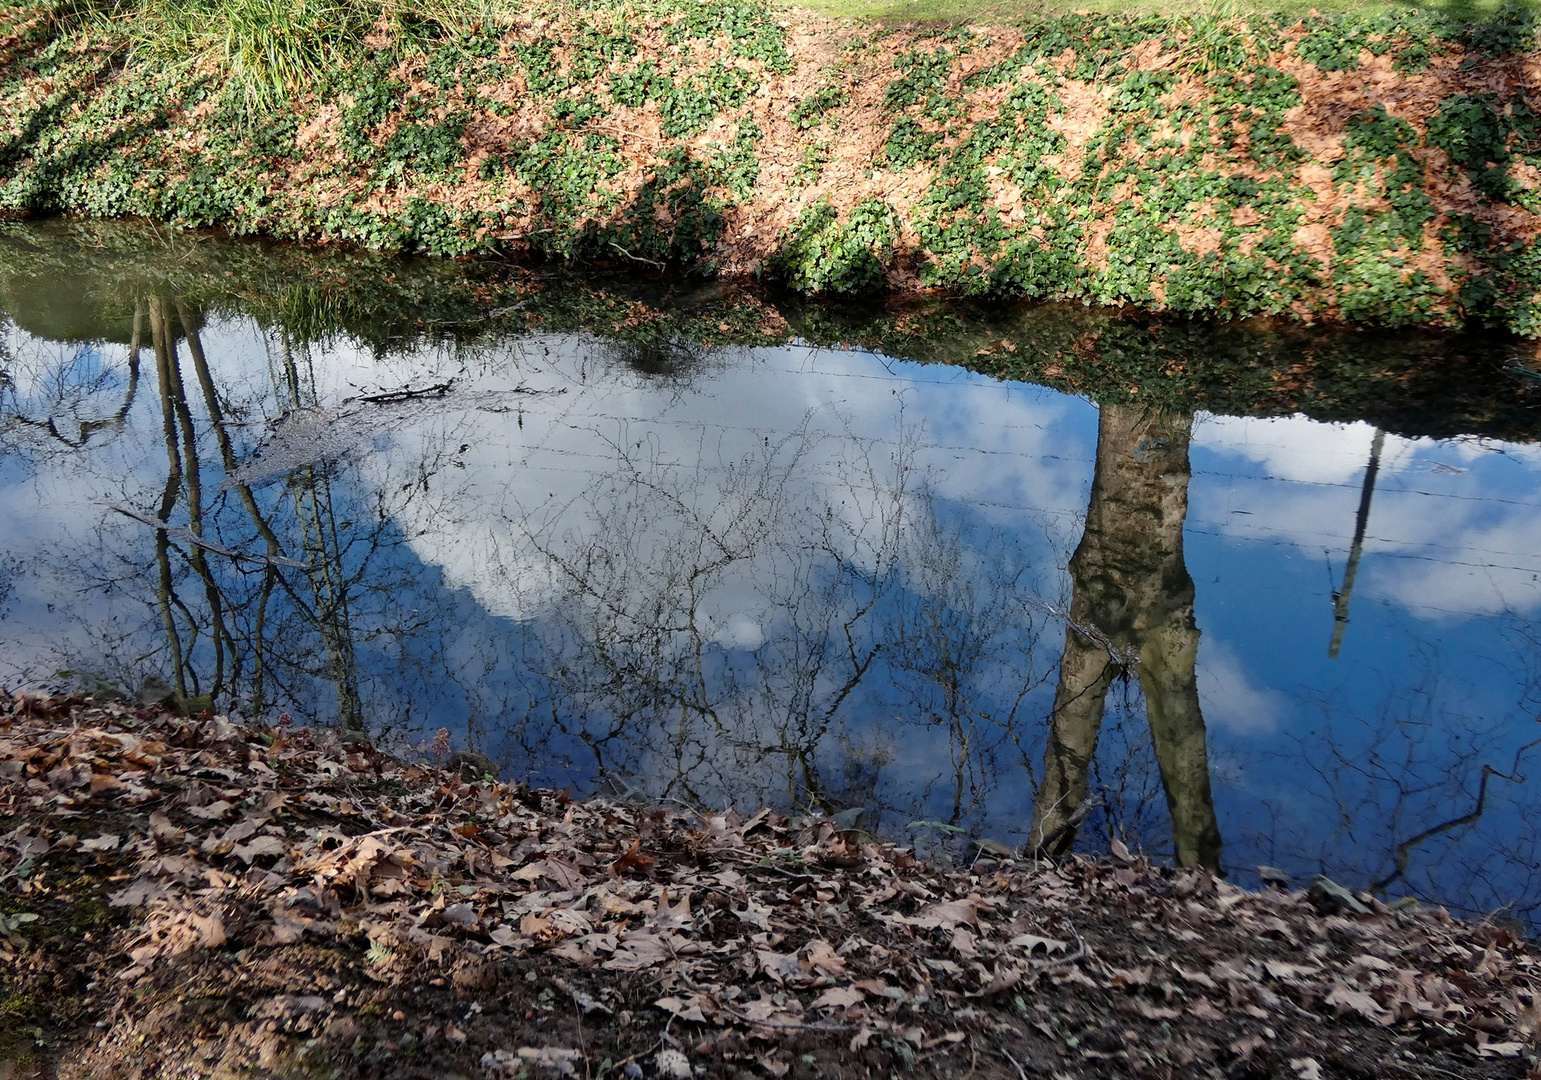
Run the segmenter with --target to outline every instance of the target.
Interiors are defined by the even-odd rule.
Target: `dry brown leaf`
[[[137,880],[108,896],[109,905],[115,907],[140,907],[169,896],[169,889],[163,884],[146,877]]]
[[[1336,987],[1327,995],[1326,1003],[1336,1008],[1340,1015],[1351,1012],[1382,1026],[1389,1024],[1394,1020],[1394,1016],[1385,1009],[1367,992],[1340,985]]]
[[[843,977],[846,972],[846,963],[836,952],[831,944],[821,939],[816,939],[805,945],[806,965],[820,974],[835,977]]]
[[[642,855],[640,849],[641,842],[640,837],[633,841],[631,848],[611,864],[610,872],[616,875],[633,872],[644,873],[650,870],[657,861],[653,858]]]
[[[1515,1058],[1521,1056],[1526,1046],[1524,1042],[1508,1041],[1482,1044],[1477,1046],[1476,1050],[1479,1057],[1488,1058]]]
[[[283,856],[286,850],[284,842],[276,836],[262,835],[254,838],[249,844],[239,845],[233,848],[231,853],[249,866],[256,858],[264,856]]]
[[[655,1006],[668,1012],[680,1019],[704,1024],[707,1020],[700,1006],[699,996],[686,999],[673,996],[661,998],[654,1002]]]
[[[811,1003],[810,1008],[817,1009],[833,1008],[838,1009],[845,1009],[862,1003],[865,999],[863,993],[853,987],[831,987],[822,993]]]
[[[680,956],[699,952],[699,946],[678,937],[644,932],[623,934],[613,956],[602,965],[608,970],[636,971],[668,962]]]
[[[1069,942],[1061,940],[1048,938],[1032,934],[1021,934],[1012,938],[1007,944],[1011,947],[1024,950],[1030,954],[1041,953],[1046,955],[1066,951],[1069,947]]]
[[[926,907],[917,917],[907,920],[911,925],[924,928],[937,927],[948,929],[961,925],[977,925],[979,905],[974,897],[942,902]]]
[[[189,806],[184,808],[187,814],[204,820],[215,821],[221,820],[230,814],[234,809],[233,804],[225,800],[218,800],[203,806]]]
[[[170,845],[180,844],[186,836],[186,830],[178,827],[173,824],[163,811],[155,811],[150,814],[148,819],[151,830],[151,834],[156,841]]]
[[[480,921],[476,910],[467,904],[457,903],[446,906],[439,916],[448,924],[464,930],[473,930],[479,927]]]

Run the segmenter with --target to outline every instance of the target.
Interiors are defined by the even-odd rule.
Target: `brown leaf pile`
[[[60,1075],[125,1075],[150,1053],[163,1074],[208,1075],[220,1068],[274,1069],[297,1054],[327,1054],[334,1067],[381,1075],[360,1046],[394,1046],[394,1075],[432,1075],[449,1060],[481,1075],[582,1074],[642,1061],[651,1076],[731,1075],[755,1063],[775,1077],[814,1061],[829,1075],[974,1070],[984,1075],[1168,1076],[1181,1067],[1209,1075],[1523,1076],[1537,1036],[1539,958],[1507,928],[1458,922],[1439,910],[1395,910],[1372,900],[1368,916],[1323,912],[1303,892],[1246,892],[1202,873],[1158,867],[1115,846],[1115,857],[1054,865],[987,861],[948,870],[823,818],[633,807],[462,777],[308,729],[266,728],[112,704],[1,700],[0,714],[0,913],[37,909],[43,919],[0,939],[1,983],[49,967],[39,936],[73,872],[94,871],[117,925],[91,932],[72,957],[94,1038],[59,1036]]]

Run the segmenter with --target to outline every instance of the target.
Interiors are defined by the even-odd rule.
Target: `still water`
[[[138,685],[150,675],[232,712],[366,725],[399,744],[421,744],[442,727],[519,777],[586,792],[602,781],[658,800],[866,809],[868,828],[963,858],[968,838],[1098,849],[1111,838],[1251,884],[1258,864],[1534,922],[1541,911],[1541,742],[1541,401],[1523,364],[1446,355],[1444,376],[1480,365],[1489,402],[1466,386],[1416,422],[1335,391],[1332,422],[1192,394],[1084,393],[907,359],[937,350],[818,346],[757,299],[699,296],[688,335],[652,306],[585,290],[555,318],[547,286],[505,282],[496,296],[380,267],[345,273],[327,256],[13,225],[0,244],[0,673],[4,687]],[[962,360],[1027,352],[1071,314],[1048,309],[997,318]],[[1180,344],[1196,365],[1235,361],[1236,336],[1190,328]],[[1366,334],[1361,349],[1379,359],[1430,346]],[[867,343],[891,342],[907,318],[866,314]],[[446,316],[434,292],[461,289]],[[1103,348],[1103,383],[1122,378]]]

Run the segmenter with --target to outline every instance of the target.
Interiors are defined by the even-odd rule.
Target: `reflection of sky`
[[[549,598],[558,576],[523,534],[533,529],[549,548],[570,552],[597,534],[596,507],[628,507],[640,482],[668,483],[683,511],[631,520],[632,553],[657,566],[679,551],[685,511],[724,528],[748,478],[788,468],[787,521],[806,522],[817,507],[857,540],[880,532],[891,484],[913,458],[900,501],[913,516],[926,489],[937,521],[961,536],[963,580],[927,584],[914,566],[895,605],[935,589],[987,582],[1000,560],[981,546],[994,535],[1039,572],[1023,586],[1050,603],[1064,600],[1063,562],[1078,540],[1096,452],[1096,407],[1036,386],[1000,383],[955,369],[797,346],[724,353],[683,381],[642,377],[579,338],[528,339],[464,355],[430,351],[381,358],[341,341],[311,355],[315,410],[274,428],[273,342],[244,322],[211,325],[203,338],[245,461],[260,440],[274,480],[256,487],[266,508],[283,502],[282,473],[324,441],[348,459],[336,482],[349,513],[386,508],[392,546],[372,569],[396,583],[392,604],[360,613],[360,656],[376,702],[412,700],[418,724],[510,722],[546,684],[519,669],[527,635],[560,623]],[[1305,871],[1321,865],[1358,885],[1378,872],[1387,844],[1468,809],[1482,762],[1507,769],[1514,750],[1534,736],[1524,700],[1535,659],[1521,635],[1541,606],[1541,454],[1532,447],[1386,438],[1341,657],[1328,659],[1333,590],[1341,585],[1374,432],[1366,426],[1200,417],[1195,426],[1186,544],[1202,638],[1198,681],[1209,727],[1228,866],[1275,860]],[[102,590],[61,555],[101,543],[127,564],[149,565],[150,531],[104,510],[112,500],[152,509],[166,468],[149,358],[127,430],[74,452],[12,432],[0,461],[0,545],[17,565],[0,630],[7,679],[65,656],[76,663],[114,636],[153,631],[143,592]],[[888,659],[884,678],[851,700],[844,737],[885,754],[887,782],[910,791],[916,812],[947,816],[947,774],[955,749],[946,727],[896,719],[920,699],[896,685],[905,675]],[[723,679],[784,638],[789,617],[770,602],[793,569],[785,545],[758,552],[712,583],[696,619]],[[24,355],[16,398],[84,418],[123,391],[121,347],[80,348],[27,341],[12,331],[10,346]],[[1031,790],[1006,774],[992,780],[981,824],[1003,839],[1022,836]],[[1529,789],[1498,783],[1480,831],[1494,845],[1529,828]],[[451,378],[458,387],[448,399],[383,412],[347,402],[361,393]],[[1014,673],[1003,651],[982,659],[972,689],[994,707],[1010,698]],[[535,749],[502,746],[544,777],[580,752],[559,740]],[[1389,799],[1393,765],[1375,763],[1410,739],[1401,786],[1429,788],[1396,806]],[[1061,628],[1050,621],[1036,669],[1051,673]],[[387,616],[416,611],[419,637],[397,634]],[[1338,803],[1361,816],[1351,836],[1335,824]],[[1052,678],[1030,697],[1039,723],[1052,693]],[[847,554],[858,571],[874,549],[852,540]]]

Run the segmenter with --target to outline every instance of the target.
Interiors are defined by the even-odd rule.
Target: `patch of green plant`
[[[736,199],[748,199],[759,176],[759,160],[758,147],[764,133],[751,119],[739,122],[733,141],[713,156],[711,163],[717,182],[727,189]]]
[[[463,160],[465,151],[462,141],[467,117],[462,113],[456,113],[436,122],[416,121],[404,121],[399,124],[381,149],[380,154],[387,163],[398,163],[426,176],[441,177],[446,175]]]
[[[1513,0],[1506,0],[1491,18],[1473,22],[1457,33],[1457,40],[1477,53],[1493,56],[1499,56],[1535,49],[1537,41],[1537,12],[1530,5]]]
[[[887,266],[892,262],[899,233],[899,217],[890,205],[880,199],[867,199],[853,207],[843,222],[829,202],[821,201],[805,209],[799,216],[788,237],[770,261],[771,272],[795,288],[812,293],[828,292],[850,294],[876,291],[886,282]]]
[[[918,105],[923,105],[922,114],[941,121],[957,113],[957,105],[946,93],[947,83],[956,55],[942,46],[929,53],[918,49],[895,56],[892,66],[900,74],[885,87],[883,107],[894,112]]]
[[[584,242],[592,232],[598,251],[658,261],[669,260],[688,263],[704,255],[720,236],[724,225],[722,202],[712,193],[719,180],[711,164],[693,157],[684,147],[674,147],[634,199],[619,224],[585,230]]]
[[[939,156],[939,146],[945,135],[940,131],[929,131],[923,128],[918,120],[906,114],[896,118],[881,154],[881,163],[890,170],[900,171],[924,162],[934,162]]]
[[[691,39],[709,40],[722,36],[728,38],[730,56],[760,61],[772,72],[783,73],[791,69],[791,62],[786,50],[786,30],[771,7],[755,0],[677,0],[681,16],[668,27],[668,41],[676,43]]]
[[[555,253],[568,255],[577,253],[571,246],[575,233],[580,231],[585,220],[613,205],[613,196],[608,197],[601,189],[601,182],[621,170],[622,163],[616,154],[598,153],[559,128],[551,128],[536,139],[519,147],[511,156],[512,169],[519,179],[540,194],[540,213],[544,226],[551,230],[550,246]]]
[[[1384,197],[1390,204],[1390,211],[1374,214],[1374,226],[1368,224],[1369,216],[1344,222],[1335,235],[1350,247],[1361,247],[1367,238],[1385,240],[1393,246],[1397,237],[1415,249],[1422,245],[1422,226],[1434,216],[1433,203],[1423,191],[1424,170],[1408,151],[1417,145],[1417,135],[1409,123],[1389,115],[1383,105],[1378,104],[1351,117],[1346,128],[1343,159],[1334,166],[1333,177],[1338,184],[1363,184],[1372,197]]]
[[[357,161],[373,152],[372,134],[398,104],[407,89],[399,81],[388,78],[380,66],[368,65],[361,69],[352,89],[352,104],[343,111],[341,121],[343,148]]]
[[[614,74],[609,81],[609,91],[612,101],[619,105],[636,108],[640,107],[650,98],[673,88],[672,80],[664,76],[656,63],[648,60],[631,69]]]
[[[1152,117],[1164,116],[1166,111],[1158,99],[1176,83],[1176,73],[1169,71],[1149,71],[1141,70],[1132,73],[1120,83],[1110,103],[1110,108],[1120,111],[1146,113]]]
[[[805,148],[802,156],[793,174],[792,180],[793,186],[804,187],[818,183],[828,162],[830,154],[830,145],[820,139],[811,143]]]
[[[1357,69],[1360,64],[1360,53],[1367,47],[1368,37],[1365,28],[1351,16],[1330,15],[1313,17],[1305,21],[1307,32],[1296,44],[1296,52],[1305,61],[1324,71],[1344,71]]]
[[[360,0],[140,0],[130,11],[134,50],[162,63],[180,63],[200,56],[213,62],[260,112],[287,102],[297,89],[325,83],[333,72],[350,67],[364,57],[364,41],[381,9]]]
[[[1066,145],[1064,137],[1048,126],[1049,117],[1062,106],[1054,93],[1036,81],[1025,81],[1016,85],[999,107],[995,124],[1000,133],[1000,151],[996,161],[1014,183],[1030,191],[1053,192],[1063,185],[1059,174],[1041,166],[1044,155],[1061,153]]]
[[[1201,68],[1207,73],[1236,70],[1245,66],[1249,58],[1248,37],[1235,28],[1234,24],[1218,17],[1206,15],[1192,18],[1188,22],[1189,43],[1185,52],[1196,52],[1201,58]],[[1249,28],[1253,40],[1260,51],[1266,51],[1269,46],[1267,38],[1271,37],[1267,23],[1260,21],[1257,25]]]
[[[583,94],[578,96],[560,96],[553,101],[549,110],[549,117],[560,126],[570,129],[579,128],[588,123],[605,115],[607,111],[604,105],[592,94]]]
[[[1518,186],[1509,173],[1511,135],[1521,126],[1534,119],[1521,102],[1516,113],[1513,107],[1505,109],[1492,94],[1464,95],[1451,96],[1441,102],[1440,111],[1428,120],[1427,129],[1429,143],[1443,150],[1452,166],[1465,170],[1479,189],[1492,198],[1507,200],[1518,191]]]
[[[637,55],[637,45],[635,39],[623,30],[605,31],[592,26],[583,26],[568,42],[570,58],[569,67],[573,78],[581,83],[591,81],[607,70],[611,63],[627,63]]]
[[[847,104],[849,100],[849,94],[844,86],[834,85],[827,85],[798,101],[789,114],[789,119],[800,131],[821,125],[826,122],[826,114]]]
[[[702,130],[723,111],[740,107],[759,83],[753,74],[739,67],[726,65],[717,61],[700,75],[691,75],[680,83],[665,75],[655,79],[652,89],[662,121],[662,133],[669,138],[687,137]]]

